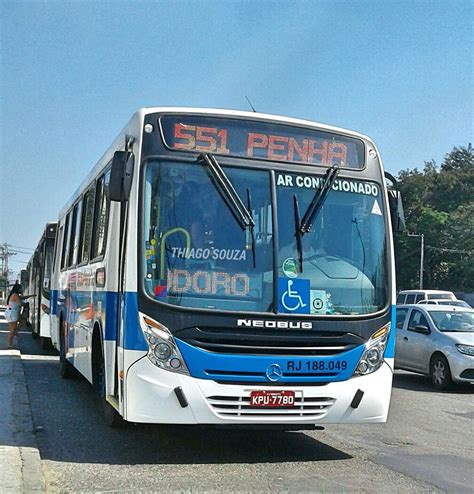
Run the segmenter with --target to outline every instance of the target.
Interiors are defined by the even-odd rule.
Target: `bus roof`
[[[348,135],[372,141],[369,137],[358,132],[340,127],[333,126],[319,122],[272,114],[237,110],[205,108],[183,107],[145,107],[138,110],[136,113],[144,115],[163,112],[164,113],[181,113],[185,114],[194,113],[208,115],[218,115],[230,117],[235,117],[244,119],[263,120],[293,125],[309,127]]]
[[[130,132],[130,129],[142,123],[146,115],[157,113],[214,115],[219,116],[233,117],[251,120],[255,120],[273,122],[290,125],[300,126],[338,133],[368,141],[377,149],[372,140],[366,135],[344,128],[329,125],[318,122],[271,114],[238,110],[192,107],[181,107],[163,106],[161,107],[144,107],[137,110],[131,117],[121,131],[95,165],[89,172],[64,206],[60,211],[59,218],[63,217],[82,192],[87,188],[92,181],[101,171],[112,158],[113,152],[122,148],[124,144],[124,135]]]

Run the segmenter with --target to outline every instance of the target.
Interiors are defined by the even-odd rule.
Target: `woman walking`
[[[22,304],[20,296],[22,289],[20,284],[16,283],[12,288],[8,296],[7,303],[8,307],[5,313],[5,317],[8,323],[8,327],[7,346],[8,349],[13,349],[13,339],[16,334],[18,323],[20,319],[20,315]]]

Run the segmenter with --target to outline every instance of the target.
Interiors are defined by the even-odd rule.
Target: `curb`
[[[2,485],[1,492],[22,493],[39,493],[46,492],[46,484],[42,469],[42,464],[36,437],[34,432],[33,423],[24,370],[21,360],[21,353],[17,350],[0,350],[0,378],[2,390],[0,394],[2,401],[0,407],[3,418],[0,421],[1,428],[3,429],[0,433],[0,462],[6,474],[6,478],[1,473]]]

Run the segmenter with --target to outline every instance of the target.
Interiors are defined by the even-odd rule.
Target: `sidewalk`
[[[6,346],[6,325],[0,324],[0,331],[0,468],[0,492],[5,493],[16,493],[45,492],[45,483],[41,467],[41,460],[34,430],[20,350],[3,350]]]

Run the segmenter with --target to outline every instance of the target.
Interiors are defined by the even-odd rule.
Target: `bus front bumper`
[[[389,358],[377,372],[344,381],[312,386],[291,385],[275,386],[237,384],[223,384],[210,380],[199,379],[162,370],[151,363],[145,356],[129,367],[124,385],[125,395],[124,417],[127,421],[140,423],[195,424],[291,424],[380,423],[387,420],[391,390],[393,361]],[[291,390],[295,392],[296,403],[294,407],[271,409],[248,407],[250,392],[255,390],[268,391]]]

